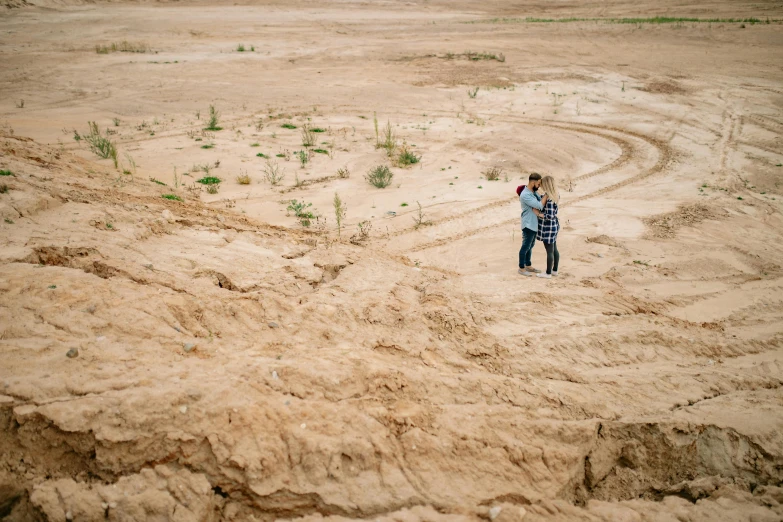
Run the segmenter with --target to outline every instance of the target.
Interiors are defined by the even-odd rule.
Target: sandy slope
[[[569,5],[421,2],[230,5],[66,4],[34,2],[0,13],[0,170],[7,170],[0,205],[0,514],[12,520],[268,520],[273,518],[415,520],[781,520],[783,448],[783,267],[781,104],[780,25],[731,23],[670,25],[461,23],[494,17],[675,15],[782,18],[779,5],[719,2],[704,6],[615,3]],[[572,188],[562,193],[561,276],[548,282],[515,274],[520,234],[514,189],[532,170],[552,174]],[[369,167],[390,162],[374,145],[373,112],[423,159],[409,169],[393,167],[394,184],[380,191],[362,180]],[[85,132],[88,119],[111,131],[125,176],[72,138]],[[305,169],[281,155],[302,149],[300,129],[283,129],[285,123],[323,127],[316,144],[332,154],[315,154]],[[291,198],[312,202],[319,223],[305,229],[285,210]],[[94,45],[125,41],[149,46],[152,52],[96,54]],[[286,170],[285,180],[275,188],[264,182],[262,152]],[[348,204],[346,224],[339,238],[330,204],[336,191]],[[223,180],[217,195],[195,190],[204,166]],[[221,132],[201,132],[210,103],[221,110]],[[503,53],[506,61],[446,57],[467,50]],[[499,182],[480,177],[489,165],[504,168]],[[428,226],[414,226],[418,201]],[[357,224],[371,222],[370,238],[361,238]],[[533,262],[545,262],[540,244]],[[251,185],[234,181],[247,172]]]

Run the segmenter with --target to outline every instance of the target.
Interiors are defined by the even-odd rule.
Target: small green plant
[[[237,176],[236,180],[238,184],[243,185],[248,185],[252,182],[249,176],[246,172],[242,172]]]
[[[383,141],[381,145],[382,148],[386,149],[388,157],[391,157],[393,153],[397,146],[397,138],[395,133],[389,121],[387,119],[387,123],[384,128],[383,135]]]
[[[322,133],[326,132],[326,129],[316,127],[309,130],[314,133]]]
[[[737,198],[738,200],[742,200],[744,199],[740,196],[738,196]]]
[[[645,266],[649,266],[649,264],[647,262],[639,260],[634,260],[633,263],[636,264]]]
[[[402,167],[406,167],[415,164],[419,162],[421,158],[420,156],[416,156],[410,149],[406,142],[403,141],[403,144],[400,148],[400,150],[395,162],[397,166]]]
[[[174,194],[163,194],[161,197],[168,200],[177,201],[181,202],[182,200],[183,199],[179,196]]]
[[[9,170],[0,170],[0,176],[14,176],[14,174]]]
[[[295,216],[299,219],[301,225],[306,227],[310,226],[316,217],[314,213],[308,209],[312,207],[312,203],[307,203],[304,201],[299,201],[294,199],[289,202],[287,209],[288,212],[293,212]]]
[[[333,204],[337,226],[338,232],[338,238],[341,237],[341,233],[342,223],[346,216],[347,212],[347,207],[341,199],[338,193],[335,192],[333,200]]]
[[[74,130],[74,134],[73,138],[76,142],[80,142],[82,138],[79,134],[78,131]]]
[[[55,289],[58,287],[55,285],[50,285],[49,284],[48,289]]]
[[[219,184],[223,181],[219,178],[214,176],[205,176],[200,179],[196,181],[204,185],[214,185]]]
[[[489,181],[495,181],[499,180],[503,170],[501,167],[493,166],[488,168],[482,173],[485,178]]]
[[[218,131],[223,129],[218,125],[219,121],[219,116],[220,116],[219,112],[214,105],[210,105],[209,112],[210,113],[208,122],[207,127],[203,130],[212,131]]]
[[[277,186],[283,180],[285,176],[284,172],[281,168],[277,162],[267,159],[264,169],[264,179],[268,182],[273,186]]]
[[[310,160],[310,151],[308,150],[300,150],[295,153],[296,156],[300,162],[300,166],[301,168],[305,168],[307,164]]]
[[[406,202],[402,202],[400,206],[403,207],[407,207],[408,205],[408,203]]]
[[[105,225],[106,228],[112,230],[114,229],[114,227],[112,223],[108,223],[108,221]]]
[[[245,50],[245,48],[243,44],[238,44],[237,49],[236,47],[237,52],[244,52]]]
[[[347,179],[350,177],[350,173],[347,167],[343,167],[343,168],[338,169],[337,174],[338,178],[343,179]]]
[[[15,223],[12,219],[5,217],[7,218],[4,218],[5,223],[9,224],[13,224]]]
[[[292,130],[297,128],[297,126],[293,124],[289,123],[285,123],[281,125],[281,127],[286,129],[290,129]]]
[[[476,88],[470,89],[467,91],[470,99],[475,99],[479,90],[479,87],[474,87]]]
[[[279,153],[275,155],[276,157],[281,158],[285,158],[287,157],[286,154],[282,153]]]
[[[323,149],[318,148],[320,149],[312,149],[313,152],[316,153],[328,155],[331,153],[327,150]]]
[[[312,130],[308,124],[304,124],[301,129],[302,145],[305,147],[310,147],[314,145],[316,139],[314,134]]]
[[[378,165],[370,170],[365,176],[365,178],[369,183],[377,188],[384,188],[390,185],[393,178],[393,174],[387,166],[383,165]]]
[[[417,205],[418,207],[416,215],[413,217],[414,221],[414,229],[418,229],[423,226],[428,226],[432,224],[432,222],[426,219],[425,215],[422,208],[421,204],[417,200]]]
[[[250,143],[250,147],[259,147],[260,145],[260,143],[256,142],[251,144]]]
[[[20,99],[20,101],[16,103],[16,107],[22,109],[20,108],[24,108],[25,104],[25,103],[24,99]]]
[[[210,143],[206,143],[208,144],[201,145],[201,149],[211,149],[215,147],[215,144],[211,142]]]
[[[477,188],[479,189],[483,189],[483,186],[479,185]]]
[[[251,52],[255,52],[255,47],[253,46],[251,46],[250,50]]]
[[[260,152],[255,155],[258,157],[262,157],[260,158],[268,159],[268,156],[263,153],[260,153]]]
[[[166,183],[163,182],[152,177],[150,179],[151,183],[152,182],[159,185],[166,186]]]

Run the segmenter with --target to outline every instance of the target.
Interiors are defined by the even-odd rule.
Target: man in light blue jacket
[[[521,220],[522,235],[523,237],[522,246],[519,252],[519,268],[518,273],[525,276],[531,276],[541,271],[532,267],[532,250],[535,244],[538,225],[538,211],[542,210],[547,201],[547,196],[544,194],[543,200],[537,193],[539,186],[540,188],[542,178],[540,174],[536,173],[532,173],[529,177],[529,181],[527,185],[520,194],[520,201],[522,209]]]

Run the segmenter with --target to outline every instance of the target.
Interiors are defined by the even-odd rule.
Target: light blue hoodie
[[[532,209],[542,210],[544,206],[540,203],[541,197],[536,193],[529,190],[527,186],[525,186],[520,195],[520,202],[522,207],[521,222],[521,227],[523,230],[526,228],[536,232],[538,227],[538,219]]]

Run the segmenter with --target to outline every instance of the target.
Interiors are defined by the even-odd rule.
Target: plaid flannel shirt
[[[550,244],[555,243],[559,229],[558,208],[557,203],[552,200],[548,200],[543,210],[543,218],[538,219],[537,239],[546,244]]]

